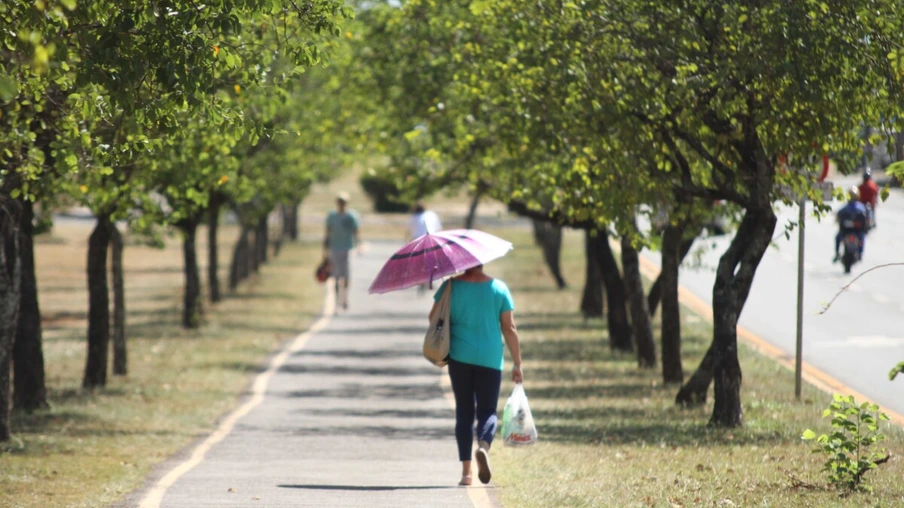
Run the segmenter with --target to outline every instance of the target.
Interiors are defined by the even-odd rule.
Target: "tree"
[[[0,404],[0,442],[9,441],[11,433],[9,393],[11,392],[10,357],[15,338],[21,277],[21,262],[19,256],[19,235],[17,229],[20,221],[19,216],[18,203],[12,200],[6,199],[0,194],[0,253]]]
[[[532,220],[532,224],[534,233],[535,243],[541,248],[544,259],[559,289],[567,288],[567,284],[561,272],[560,256],[562,241],[562,230],[561,226],[536,220]],[[599,317],[602,312],[602,301],[600,294],[599,305],[599,315],[593,317]]]
[[[481,84],[480,93],[492,95],[502,127],[496,133],[510,132],[513,149],[527,133],[532,143],[524,149],[567,154],[575,163],[559,172],[557,205],[579,217],[595,216],[615,221],[617,231],[626,231],[636,204],[661,202],[661,198],[720,199],[736,204],[744,211],[738,232],[719,264],[714,287],[714,337],[712,355],[716,394],[711,424],[734,427],[742,422],[736,325],[760,261],[777,223],[772,208],[779,182],[810,193],[807,176],[776,171],[779,156],[790,151],[800,160],[857,145],[856,126],[883,113],[891,119],[902,76],[900,63],[890,62],[888,55],[897,50],[902,16],[890,15],[872,27],[866,12],[877,6],[870,1],[831,6],[811,2],[719,3],[691,1],[664,3],[602,1],[556,5],[516,0],[479,5],[486,26],[480,32],[490,41],[468,55],[482,62],[467,79]],[[612,167],[633,167],[613,178]]]
[[[63,106],[67,92],[73,85],[71,76],[56,61],[53,46],[48,46],[43,39],[44,34],[57,32],[65,28],[66,14],[59,6],[17,1],[0,5],[0,22],[14,29],[0,31],[0,107],[0,198],[22,211],[16,215],[22,222],[16,227],[20,249],[7,252],[11,256],[21,254],[22,259],[8,259],[10,267],[19,263],[21,280],[16,294],[6,293],[7,297],[18,297],[20,309],[13,352],[15,370],[14,405],[29,410],[47,406],[40,320],[33,255],[33,203],[39,200],[48,204],[61,193],[60,182],[72,167],[74,156],[60,140],[72,136],[74,121]],[[0,399],[0,407],[5,408],[8,401],[5,394]]]

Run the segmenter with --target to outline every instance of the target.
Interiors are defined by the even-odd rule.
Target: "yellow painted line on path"
[[[802,378],[809,383],[828,393],[836,393],[852,395],[860,402],[868,402],[875,403],[871,398],[855,390],[836,379],[829,374],[803,361],[802,366]],[[789,355],[774,345],[745,328],[738,326],[737,331],[738,337],[762,354],[776,361],[793,372],[795,368],[795,359],[793,355]],[[679,300],[687,307],[700,316],[712,323],[713,319],[713,312],[712,307],[684,287],[679,285]],[[640,255],[640,273],[650,280],[654,280],[659,275],[660,269],[656,264]],[[883,412],[887,414],[893,422],[904,426],[904,415],[882,407]]]
[[[489,487],[473,484],[466,488],[470,499],[475,508],[493,508],[496,506],[491,500],[488,493]],[[440,385],[444,393],[446,400],[453,409],[455,408],[455,402],[454,395],[452,391],[451,382],[445,367],[441,376]]]
[[[335,312],[335,295],[331,284],[326,284],[327,292],[321,317],[306,331],[295,338],[288,347],[272,358],[266,370],[255,377],[251,390],[252,396],[243,404],[227,416],[213,433],[195,447],[188,459],[177,465],[159,480],[145,495],[139,504],[139,508],[158,508],[169,488],[184,475],[203,461],[208,451],[227,436],[234,428],[236,423],[264,400],[269,381],[290,356],[303,348],[310,337],[322,330],[329,324]]]

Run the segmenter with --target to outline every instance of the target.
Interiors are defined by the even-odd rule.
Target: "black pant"
[[[471,461],[476,415],[478,440],[491,443],[497,428],[497,417],[496,412],[500,390],[502,371],[494,369],[450,360],[448,368],[456,403],[456,422],[455,431],[460,461]]]

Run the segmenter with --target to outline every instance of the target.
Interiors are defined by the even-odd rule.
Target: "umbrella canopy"
[[[369,293],[384,293],[425,284],[488,262],[503,256],[514,247],[511,243],[488,233],[476,230],[457,229],[426,234],[410,242],[395,253],[385,264],[369,289]]]

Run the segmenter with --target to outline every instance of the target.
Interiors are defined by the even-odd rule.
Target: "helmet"
[[[859,199],[860,192],[858,186],[854,185],[849,190],[849,195],[851,200],[855,200]]]
[[[868,166],[864,169],[863,178],[865,180],[869,180],[871,177],[871,168]]]

